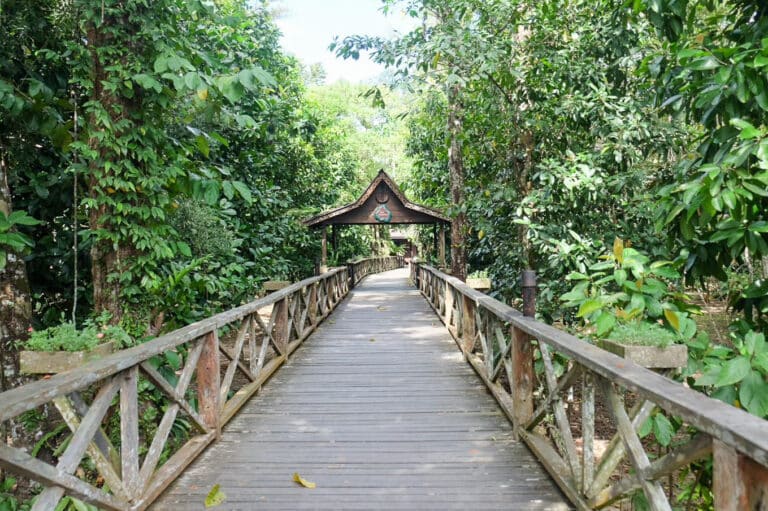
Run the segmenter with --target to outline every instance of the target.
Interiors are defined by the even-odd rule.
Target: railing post
[[[309,310],[308,314],[312,325],[317,324],[318,310],[318,283],[313,283],[310,288],[309,293],[309,297],[307,306]]]
[[[356,284],[355,279],[355,268],[354,262],[348,262],[347,265],[349,277],[350,285],[350,289],[354,288]]]
[[[288,316],[288,297],[287,297],[280,300],[274,304],[275,311],[273,313],[275,317],[272,335],[279,350],[281,355],[287,355],[287,348],[289,333],[288,329],[289,325]]]
[[[731,511],[740,510],[765,509],[768,504],[768,468],[758,463],[717,439],[713,439],[713,456],[714,466],[713,483],[714,509]]]
[[[462,349],[465,354],[471,353],[474,348],[476,333],[475,310],[475,304],[474,300],[467,296],[462,294],[463,305],[462,324]]]
[[[531,419],[533,412],[534,373],[533,356],[533,348],[529,335],[518,328],[513,327],[511,333],[513,345],[511,353],[512,369],[512,377],[511,388],[514,407],[514,427],[520,427]],[[536,276],[534,270],[524,270],[522,277],[523,313],[527,317],[535,317],[536,303]]]
[[[217,432],[217,437],[221,434],[220,411],[220,368],[218,331],[214,330],[205,336],[202,341],[203,345],[202,352],[197,364],[197,382],[199,414],[206,425]]]

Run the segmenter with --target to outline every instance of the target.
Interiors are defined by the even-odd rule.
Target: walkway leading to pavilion
[[[151,508],[157,510],[203,510],[206,496],[216,483],[227,498],[216,510],[360,510],[364,509],[469,510],[563,510],[571,507],[526,447],[514,439],[511,426],[479,379],[463,359],[453,339],[419,293],[408,281],[408,270],[402,269],[368,276],[306,342],[224,430],[222,440],[203,453]],[[302,488],[291,479],[295,472],[318,486],[314,489]]]

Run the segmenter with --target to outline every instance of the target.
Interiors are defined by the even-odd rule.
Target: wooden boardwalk
[[[409,285],[406,269],[369,276],[307,341],[225,429],[222,438],[195,461],[151,509],[158,510],[203,510],[206,495],[216,483],[227,496],[217,510],[286,510],[407,509],[430,510],[468,509],[559,510],[572,508],[525,446],[513,439],[510,425],[471,368],[465,363],[453,340],[416,289]],[[301,487],[291,480],[294,472],[318,484],[314,490]]]

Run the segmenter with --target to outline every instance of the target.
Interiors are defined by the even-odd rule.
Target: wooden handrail
[[[350,282],[350,287],[354,287],[364,278],[368,275],[373,273],[377,273],[403,267],[405,263],[403,256],[389,256],[385,257],[375,257],[359,259],[355,261],[350,261],[347,265]]]
[[[22,450],[0,443],[0,467],[37,481],[46,486],[32,510],[52,509],[63,495],[67,494],[104,509],[121,511],[146,509],[207,445],[220,437],[221,429],[347,295],[351,284],[347,266],[304,280],[252,302],[192,324],[138,346],[92,361],[81,367],[1,393],[0,398],[0,421],[5,421],[53,401],[74,434],[56,467],[33,457]],[[137,390],[140,378],[149,380],[168,402],[144,459],[140,462],[137,424],[140,396]],[[159,463],[173,425],[179,414],[187,414],[194,430],[188,441],[163,464]],[[111,400],[119,394],[121,447],[116,450],[100,429]],[[85,453],[93,460],[109,491],[102,490],[75,475]],[[171,379],[167,379],[149,360],[170,351],[183,361]],[[372,261],[359,270],[369,273],[394,267],[398,262],[395,257],[392,261]],[[86,404],[86,396],[95,395],[90,405]]]
[[[751,469],[758,467],[768,476],[768,421],[695,391],[659,374],[520,313],[515,309],[471,288],[464,283],[428,265],[414,263],[411,268],[413,281],[448,328],[470,363],[494,395],[522,438],[537,456],[569,498],[581,509],[599,509],[642,488],[654,509],[670,509],[670,504],[659,482],[673,471],[710,454],[714,449],[734,456],[715,456],[716,460],[745,458],[752,460]],[[699,432],[688,444],[678,447],[671,453],[651,463],[636,433],[655,408],[678,417]],[[515,383],[515,338],[521,335],[532,339],[545,368],[539,385],[544,388],[540,396],[523,396],[511,383]],[[594,396],[596,389],[601,391],[609,405],[618,429],[606,453],[597,465],[591,443],[595,429]],[[561,394],[573,386],[582,374],[583,411],[581,428],[584,446],[581,453],[577,452]],[[715,466],[715,489],[726,488],[725,475],[744,470],[739,463],[731,461],[729,466]],[[622,460],[627,458],[641,479],[626,475],[617,483],[610,480]],[[515,405],[524,401],[527,397],[538,402],[537,412],[522,419]],[[551,367],[555,353],[568,359],[568,369],[559,381]],[[622,403],[626,389],[639,396],[639,404],[627,413]],[[757,492],[756,488],[745,488],[743,493]],[[501,368],[505,369],[506,381],[501,380]]]

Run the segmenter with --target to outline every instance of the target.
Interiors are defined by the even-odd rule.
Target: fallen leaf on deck
[[[304,479],[300,476],[298,472],[293,473],[293,481],[307,488],[312,489],[316,488],[316,483],[308,481]]]
[[[377,306],[377,310],[381,311],[385,311],[389,309],[389,307],[383,306]]]
[[[375,338],[371,338],[370,337],[369,342],[374,342],[376,341]]]
[[[204,504],[206,508],[213,507],[217,506],[221,504],[225,501],[226,497],[225,493],[220,489],[220,484],[215,484],[207,496],[205,500]]]

